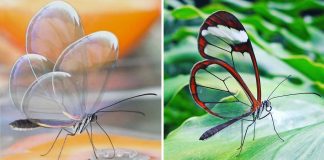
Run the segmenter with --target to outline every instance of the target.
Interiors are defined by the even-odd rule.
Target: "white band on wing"
[[[244,30],[240,30],[240,31],[233,28],[231,28],[221,25],[217,25],[219,26],[208,27],[207,30],[202,30],[202,36],[204,36],[204,37],[209,34],[216,36],[222,39],[229,44],[238,44],[242,43],[247,42],[248,38],[248,37],[245,31]]]

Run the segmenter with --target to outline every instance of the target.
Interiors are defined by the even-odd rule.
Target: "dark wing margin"
[[[198,49],[201,56],[207,59],[220,59],[224,60],[219,55],[220,53],[227,54],[231,56],[231,63],[228,62],[228,64],[231,64],[234,69],[236,69],[234,61],[233,56],[239,53],[248,53],[250,56],[252,62],[255,75],[256,83],[257,87],[257,100],[261,103],[261,85],[259,72],[256,59],[253,50],[251,43],[243,26],[237,18],[232,14],[225,11],[218,11],[209,16],[204,22],[201,27],[199,32],[198,39]]]
[[[236,116],[240,116],[249,112],[250,112],[260,104],[255,98],[239,74],[235,70],[232,66],[221,60],[217,59],[207,60],[199,62],[192,68],[190,80],[190,90],[193,98],[197,104],[207,112],[215,116],[222,118],[230,118],[227,116],[221,115],[218,111],[213,111],[209,105],[211,103],[214,105],[218,103],[227,103],[220,99],[213,102],[207,101],[209,100],[204,100],[205,96],[199,91],[199,87],[200,88],[204,89],[203,92],[209,92],[207,89],[211,90],[210,92],[213,92],[217,95],[224,93],[228,94],[223,96],[232,96],[234,100],[228,102],[235,102],[240,103],[249,107],[249,111],[243,111],[242,114]],[[215,77],[215,81],[208,78],[208,81],[214,83],[212,84],[217,84],[217,80],[221,81],[223,87],[215,87],[199,84],[199,79],[197,76],[200,71],[207,71],[206,73]],[[234,82],[238,85],[234,88],[241,88],[246,95],[244,96],[248,98],[249,104],[241,100],[236,96],[234,94],[231,89],[228,88],[231,86],[226,85],[225,80],[234,77]],[[206,69],[211,66],[216,66],[228,72],[225,73],[229,73],[229,76],[218,76],[212,72]],[[201,77],[206,77],[205,75]],[[210,93],[206,95],[211,95]],[[215,97],[210,97],[213,99]],[[236,110],[238,108],[233,108]]]

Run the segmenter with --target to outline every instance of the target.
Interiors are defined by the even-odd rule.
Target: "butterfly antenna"
[[[267,99],[268,101],[271,96],[280,85],[291,77],[291,75],[288,76],[278,84],[275,88],[270,94]]]
[[[128,100],[143,96],[154,95],[155,96],[158,94],[152,93],[144,93],[146,94],[142,94],[134,96],[127,98],[124,99],[114,103],[110,105],[100,109],[95,112],[96,113],[100,112],[105,109],[120,103]]]
[[[114,146],[110,137],[100,124],[96,121],[95,120],[96,123],[105,134],[107,137],[108,138],[113,150],[113,156],[107,159],[113,159],[115,157],[116,153],[115,147]]]
[[[304,92],[302,93],[297,93],[282,95],[273,97],[269,99],[269,100],[277,98],[289,96],[296,95],[309,94],[316,95],[320,97],[322,96],[317,93],[313,92]]]
[[[125,112],[132,113],[141,114],[139,115],[145,116],[145,113],[138,111],[124,110],[115,110],[111,111],[98,111],[101,112],[109,112],[107,113],[112,112]]]

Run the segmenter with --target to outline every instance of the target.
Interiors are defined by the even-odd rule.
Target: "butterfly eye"
[[[96,122],[97,120],[97,115],[93,114],[91,117],[91,122]]]
[[[266,111],[270,112],[272,110],[272,106],[270,104],[266,106]]]

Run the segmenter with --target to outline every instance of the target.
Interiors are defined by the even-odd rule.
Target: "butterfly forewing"
[[[198,46],[199,52],[201,56],[207,59],[220,59],[233,67],[237,73],[239,73],[244,81],[254,81],[254,85],[250,87],[253,94],[254,94],[258,101],[261,101],[261,94],[259,73],[256,60],[253,51],[251,43],[245,30],[243,26],[235,16],[227,12],[223,11],[220,11],[213,14],[206,19],[202,25],[199,32],[198,41]],[[252,80],[249,76],[244,76],[251,74],[256,75]]]
[[[33,53],[42,55],[46,57],[54,63],[63,50],[70,44],[83,36],[83,31],[79,16],[73,8],[68,4],[62,1],[55,1],[50,3],[41,9],[31,20],[27,30],[26,41],[26,47],[27,53]]]
[[[103,107],[101,103],[100,105],[102,93],[105,90],[106,84],[109,74],[112,70],[117,60],[118,54],[118,42],[116,37],[110,32],[100,31],[84,37],[69,46],[62,54],[59,58],[54,68],[54,71],[62,71],[67,72],[71,74],[71,78],[74,82],[79,91],[80,95],[79,95],[82,102],[82,107],[86,113],[90,114]],[[53,87],[56,89],[56,86]]]
[[[20,110],[22,110],[21,105],[22,100],[25,93],[30,85],[42,75],[52,71],[54,64],[49,61],[44,57],[40,55],[34,54],[28,54],[19,58],[16,62],[10,74],[9,85],[9,89],[11,98],[15,106]],[[31,68],[30,65],[32,65],[36,67]]]
[[[23,112],[27,115],[28,119],[42,126],[49,127],[62,127],[62,125],[67,125],[69,126],[73,124],[75,120],[81,120],[84,116],[82,111],[80,107],[80,100],[77,91],[69,73],[61,72],[50,72],[40,77],[38,80],[33,82],[26,92],[23,98],[22,104]],[[54,85],[56,88],[54,91]]]
[[[236,117],[241,115],[250,111],[253,101],[252,93],[250,91],[246,92],[246,84],[242,80],[240,76],[233,72],[233,68],[225,62],[220,60],[214,59],[216,60],[208,60],[197,63],[193,68],[191,73],[190,86],[191,93],[198,105],[213,115],[224,118],[225,117]]]

